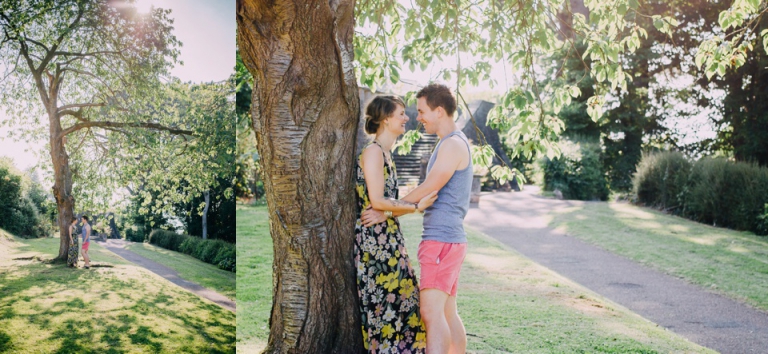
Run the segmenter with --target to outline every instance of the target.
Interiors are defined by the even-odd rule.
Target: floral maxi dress
[[[68,249],[68,253],[67,264],[70,267],[77,267],[78,259],[78,237],[73,237]],[[70,235],[74,234],[74,227],[70,227]]]
[[[355,228],[356,236],[354,249],[357,272],[357,281],[364,346],[368,353],[424,353],[426,346],[426,334],[424,324],[420,317],[418,283],[405,249],[405,245],[398,220],[393,217],[371,227],[363,227],[359,216]],[[358,216],[370,205],[364,176],[360,162],[362,155],[358,158],[356,187]],[[384,176],[385,182],[384,197],[397,199],[398,194],[396,172],[394,165],[384,156]]]

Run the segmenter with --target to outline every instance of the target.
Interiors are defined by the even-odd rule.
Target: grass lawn
[[[209,289],[214,290],[224,295],[233,300],[236,300],[236,278],[235,273],[223,270],[213,265],[201,261],[191,256],[159,247],[146,243],[131,243],[125,248],[139,255],[166,266],[178,272],[182,278],[199,284]]]
[[[245,207],[238,205],[236,212],[237,224],[236,232],[238,241],[237,252],[238,265],[237,282],[238,305],[237,310],[237,349],[239,353],[255,353],[266,346],[269,332],[268,325],[272,302],[272,273],[273,247],[268,224],[268,214],[266,206],[256,207]]]
[[[468,229],[469,249],[462,271],[458,299],[459,309],[468,332],[468,352],[475,353],[595,353],[714,353],[660,327],[527,259],[484,234]],[[238,295],[241,300],[238,306],[238,352],[241,344],[253,351],[262,348],[268,339],[268,320],[271,303],[271,271],[272,249],[265,207],[247,208],[238,209],[238,257],[244,266],[238,274]],[[421,229],[421,216],[411,215],[400,218],[413,264],[419,270],[415,256]]]
[[[230,312],[176,286],[155,274],[133,265],[95,243],[91,244],[92,269],[68,269],[64,264],[50,264],[33,258],[52,259],[58,251],[59,238],[51,238],[24,240],[0,232],[0,353],[179,353],[184,352],[203,353],[235,353],[235,316]],[[13,258],[32,258],[25,261]]]
[[[768,238],[757,236],[749,232],[742,232],[709,226],[647,208],[643,208],[625,203],[586,202],[575,207],[554,211],[550,226],[605,249],[666,273],[680,277],[705,288],[747,303],[764,310],[768,309]]]

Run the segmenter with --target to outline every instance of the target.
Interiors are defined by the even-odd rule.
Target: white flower
[[[390,308],[389,305],[383,317],[384,320],[389,322],[390,321],[395,317],[395,311]]]

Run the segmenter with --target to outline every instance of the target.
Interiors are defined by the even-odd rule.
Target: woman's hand
[[[421,199],[418,204],[418,209],[421,213],[422,212],[427,208],[431,206],[437,199],[437,191],[434,191],[429,194]]]
[[[387,220],[387,216],[385,215],[383,211],[378,210],[374,209],[370,206],[361,214],[361,221],[364,227],[369,227]]]

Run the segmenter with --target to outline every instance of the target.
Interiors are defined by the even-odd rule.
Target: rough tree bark
[[[244,62],[254,77],[252,123],[256,136],[270,217],[270,231],[274,242],[273,296],[268,353],[352,353],[362,351],[361,330],[358,313],[353,256],[355,210],[354,199],[354,156],[359,107],[358,93],[353,67],[354,0],[314,1],[294,0],[261,1],[257,0],[237,0],[238,42]]]
[[[50,152],[53,164],[54,179],[53,194],[56,201],[58,213],[58,221],[60,240],[60,245],[59,252],[55,260],[60,261],[66,261],[67,257],[67,251],[69,247],[69,227],[71,218],[74,217],[74,209],[75,201],[72,195],[72,175],[70,170],[69,159],[65,146],[62,134],[61,119],[57,112],[58,109],[55,100],[51,104],[52,106],[47,107],[49,116],[50,132],[49,142],[50,146]]]

